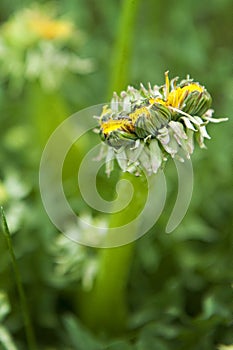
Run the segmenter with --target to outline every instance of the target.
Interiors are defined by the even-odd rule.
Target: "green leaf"
[[[75,317],[71,315],[68,315],[63,318],[66,330],[67,330],[71,344],[75,350],[101,350],[103,349],[103,345],[86,329],[81,324]]]
[[[117,340],[110,343],[110,344],[105,347],[102,348],[105,350],[132,350],[134,347],[125,341],[121,340]]]

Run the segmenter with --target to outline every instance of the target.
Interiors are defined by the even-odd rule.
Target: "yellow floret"
[[[165,75],[165,81],[166,79],[165,86],[165,99],[159,98],[152,99],[151,98],[150,103],[158,103],[163,105],[166,107],[170,107],[177,108],[181,107],[184,101],[188,94],[193,92],[196,91],[200,93],[204,91],[204,87],[203,87],[197,83],[191,83],[183,87],[177,87],[173,90],[170,93],[170,82],[168,76],[168,72],[166,72]]]
[[[133,132],[134,130],[132,123],[128,120],[120,119],[122,120],[109,120],[101,124],[101,127],[103,134],[107,135],[114,131],[118,130],[121,131],[128,131]]]
[[[150,115],[150,113],[147,108],[147,107],[144,106],[144,107],[139,108],[135,111],[129,114],[129,116],[133,123],[135,123],[139,117],[143,115],[147,117],[151,116]]]

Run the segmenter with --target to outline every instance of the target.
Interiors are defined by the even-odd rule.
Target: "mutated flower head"
[[[58,17],[54,7],[48,5],[41,5],[35,4],[30,7],[22,9],[11,17],[0,28],[0,58],[1,70],[0,75],[8,80],[13,87],[21,88],[25,81],[32,81],[39,80],[43,88],[49,90],[58,89],[63,81],[65,74],[69,72],[85,74],[93,70],[93,64],[91,60],[80,58],[75,52],[79,44],[83,39],[82,33],[77,29],[72,21]]]
[[[187,157],[188,159],[193,152],[194,146],[193,138],[195,134],[198,143],[201,148],[205,148],[204,139],[210,137],[206,130],[206,125],[210,122],[220,122],[228,119],[227,118],[217,119],[212,118],[213,111],[210,107],[212,102],[211,97],[207,90],[197,82],[193,82],[189,77],[178,84],[178,78],[169,81],[168,72],[165,72],[165,85],[152,87],[149,83],[147,90],[142,84],[139,90],[129,86],[126,92],[124,91],[118,96],[115,92],[110,106],[105,106],[99,119],[99,132],[102,139],[107,146],[105,146],[105,154],[107,158],[107,174],[111,172],[114,158],[116,158],[122,170],[138,174],[143,170],[149,174],[156,173],[158,170],[168,158],[168,156],[175,157],[182,161]]]

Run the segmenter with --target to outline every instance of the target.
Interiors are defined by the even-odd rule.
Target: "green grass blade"
[[[22,311],[22,313],[25,329],[26,336],[28,347],[29,350],[36,350],[37,348],[33,329],[29,313],[28,306],[25,293],[22,282],[20,273],[15,255],[12,243],[11,235],[8,226],[6,218],[3,207],[1,206],[0,211],[1,209],[1,216],[3,232],[6,238],[7,244],[12,262],[12,265],[16,282],[16,285],[18,290],[20,303]]]

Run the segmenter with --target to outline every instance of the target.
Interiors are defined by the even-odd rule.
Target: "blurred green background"
[[[120,20],[123,1],[68,0],[49,3],[45,1],[37,2],[36,7],[51,15],[50,8],[56,9],[54,18],[72,23],[72,29],[66,38],[33,38],[25,44],[31,32],[23,31],[21,23],[10,40],[5,24],[24,8],[32,6],[32,1],[1,0],[0,7],[0,123],[0,204],[4,206],[11,231],[13,243],[23,283],[39,349],[75,349],[80,350],[113,349],[161,350],[172,349],[196,350],[231,349],[229,345],[233,343],[233,275],[232,126],[231,109],[233,101],[232,56],[232,22],[233,4],[231,0],[194,1],[188,0],[172,1],[151,0],[139,1],[132,36],[128,45],[128,57],[127,74],[121,77],[123,82],[138,87],[140,83],[163,84],[165,71],[170,70],[170,77],[178,76],[184,79],[188,73],[207,88],[213,97],[214,117],[229,117],[229,121],[218,125],[209,125],[208,129],[211,139],[206,142],[207,150],[196,149],[192,158],[194,171],[194,189],[191,204],[181,225],[170,235],[165,234],[165,228],[176,197],[177,177],[173,163],[167,165],[168,193],[166,207],[153,229],[137,242],[128,284],[127,299],[130,310],[127,332],[115,338],[108,333],[96,334],[80,321],[76,301],[81,290],[89,288],[93,281],[98,264],[96,250],[79,246],[64,239],[49,220],[42,205],[38,184],[38,170],[42,151],[49,135],[61,121],[80,109],[104,102],[108,99],[114,73],[114,64],[116,57],[115,44],[121,34]],[[21,311],[9,254],[4,236],[0,234],[0,349],[27,349]],[[81,212],[84,206],[76,187],[73,171],[78,165],[80,158],[90,147],[92,140],[84,140],[81,149],[71,149],[64,174],[64,186],[76,209]],[[41,74],[29,73],[30,58],[27,52],[34,53],[32,67],[38,60],[44,64]],[[51,78],[52,86],[46,86],[43,79]],[[106,182],[104,175],[100,174],[100,184]],[[20,40],[16,41],[15,33],[19,34]]]

